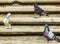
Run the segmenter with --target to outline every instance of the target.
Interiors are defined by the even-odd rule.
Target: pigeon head
[[[44,10],[42,10],[35,2],[34,5],[34,9],[35,13],[39,14],[39,15],[43,14],[41,13],[44,12]]]
[[[37,11],[39,7],[38,7],[37,3],[34,3],[34,10]]]
[[[46,30],[51,31],[49,29],[49,25],[47,24],[45,24],[45,32]]]
[[[11,13],[8,13],[7,16],[8,19],[11,15]]]
[[[38,6],[37,3],[34,3],[34,6]]]
[[[48,27],[48,24],[45,24],[45,27]]]

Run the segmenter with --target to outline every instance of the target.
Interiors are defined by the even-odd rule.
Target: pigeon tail
[[[56,41],[59,42],[60,42],[60,39],[59,38],[55,38]]]
[[[41,16],[48,16],[48,13],[42,12]]]

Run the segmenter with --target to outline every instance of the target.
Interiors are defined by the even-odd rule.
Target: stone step
[[[12,26],[12,29],[6,29],[4,26],[0,26],[0,34],[6,34],[4,35],[9,34],[37,34],[35,33],[39,34],[39,33],[43,34],[44,28],[44,26],[21,26],[17,25],[19,26]],[[60,26],[51,26],[49,27],[52,32],[56,33],[60,33]]]
[[[0,37],[0,43],[3,44],[46,44],[47,41],[45,37],[41,36],[11,36],[13,37],[9,36],[10,37],[6,36],[8,37]],[[60,43],[55,41],[51,41],[50,40],[51,44],[60,44]],[[56,36],[59,38],[60,38],[60,36]]]
[[[0,12],[34,12],[34,6],[30,5],[32,6],[0,6]],[[41,7],[44,11],[51,12],[59,12],[60,10],[60,6],[54,5],[40,5],[42,6],[38,6]]]
[[[26,17],[14,16],[15,17],[11,16],[10,19],[12,24],[47,24],[45,23],[50,24],[60,24],[60,17],[47,17],[49,16],[42,17],[36,16],[38,17]],[[3,21],[5,16],[1,17],[0,18],[0,24],[3,24]]]
[[[17,1],[23,3],[35,3],[33,2],[41,3],[45,3],[49,2],[50,3],[56,3],[60,2],[60,0],[23,0],[25,1],[21,0],[16,0]],[[13,3],[15,0],[3,0],[5,1],[1,0],[0,1],[0,3]]]

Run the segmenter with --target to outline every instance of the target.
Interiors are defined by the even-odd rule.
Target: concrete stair
[[[59,3],[60,5],[60,0],[0,0],[0,44],[48,44],[46,42],[48,41],[46,39],[43,35],[44,28],[44,24],[47,24],[45,23],[49,24],[49,26],[50,30],[56,34],[59,39],[60,39],[60,8]],[[37,2],[35,3],[37,3],[39,7],[41,7],[46,13],[47,11],[49,15],[47,16],[42,16],[40,18],[38,14],[34,14],[34,8],[33,3]],[[3,19],[7,16],[5,15],[9,12],[13,13],[12,14],[10,18],[11,19],[12,29],[5,29],[5,26],[3,24]],[[51,44],[60,44],[59,42],[54,41],[50,41]]]

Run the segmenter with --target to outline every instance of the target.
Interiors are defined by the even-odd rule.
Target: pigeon
[[[11,13],[7,13],[7,15],[4,19],[3,22],[5,26],[6,29],[11,29],[10,19]]]
[[[35,2],[34,5],[34,13],[39,14],[39,16],[48,16],[48,13],[47,12],[43,12],[45,11],[39,7]]]
[[[60,42],[60,39],[56,37],[56,36],[51,30],[50,32],[49,25],[47,24],[45,24],[44,33],[43,32],[44,37],[46,37],[48,43],[50,40],[56,40],[54,41]]]

